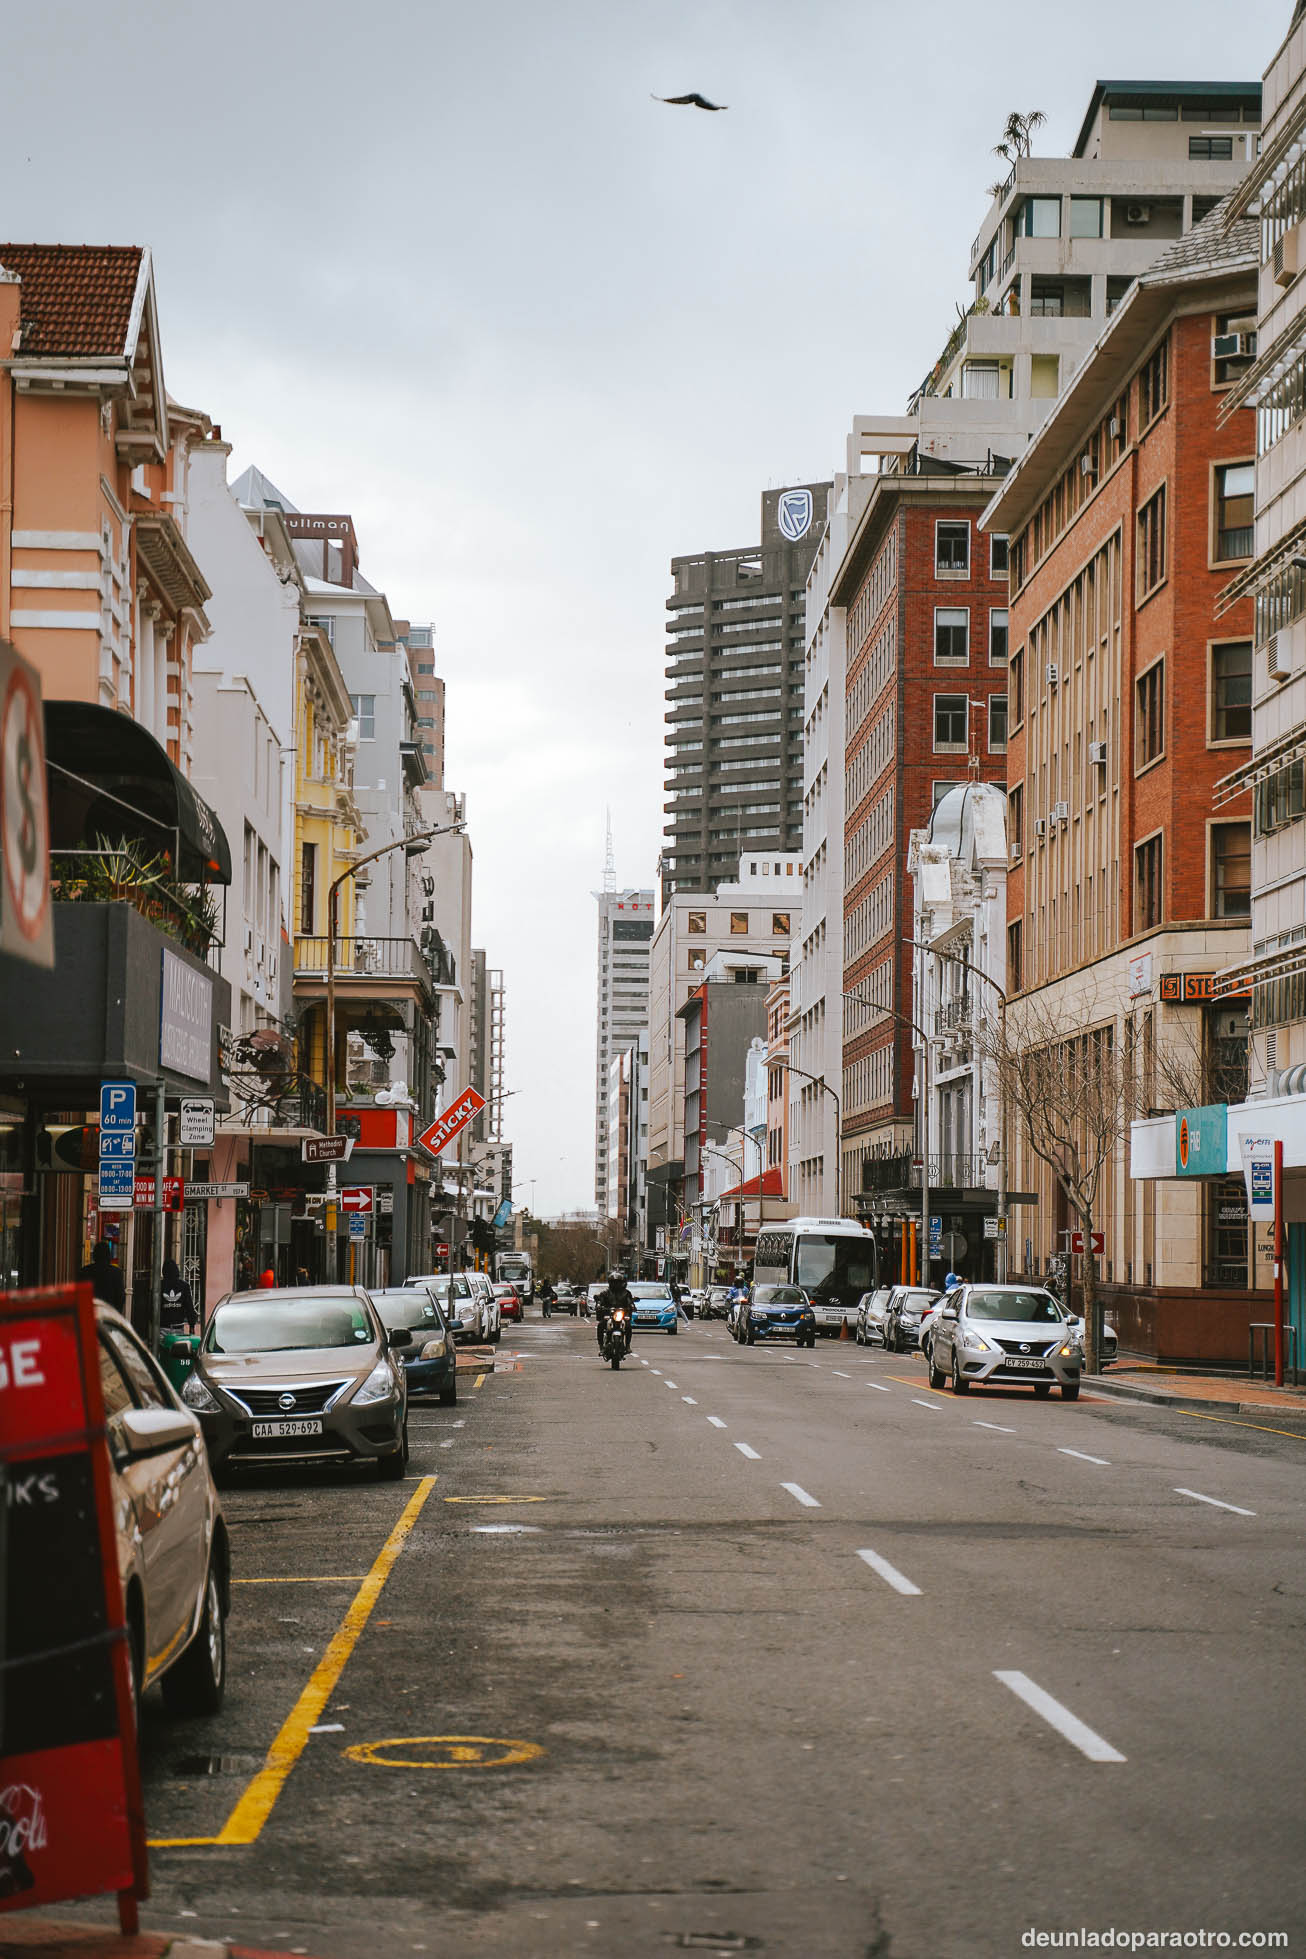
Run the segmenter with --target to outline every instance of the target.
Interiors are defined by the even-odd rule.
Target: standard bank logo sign
[[[777,522],[782,533],[790,542],[797,543],[805,536],[811,525],[813,517],[813,497],[810,489],[793,489],[785,492],[779,497]]]

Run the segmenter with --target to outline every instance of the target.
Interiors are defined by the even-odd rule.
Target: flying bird
[[[665,98],[654,95],[650,99],[672,106],[692,106],[698,109],[711,112],[720,112],[727,109],[729,105],[717,104],[696,91],[675,97]]]

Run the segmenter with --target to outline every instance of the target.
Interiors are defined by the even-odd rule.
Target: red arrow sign
[[[446,1112],[421,1133],[417,1141],[435,1156],[486,1107],[486,1100],[475,1088],[469,1088],[453,1101]]]
[[[374,1187],[370,1186],[347,1187],[340,1192],[340,1206],[346,1213],[367,1214],[374,1211]]]
[[[1104,1232],[1094,1230],[1089,1236],[1088,1249],[1092,1255],[1099,1256],[1104,1253],[1105,1241]],[[1070,1234],[1070,1247],[1072,1254],[1081,1255],[1085,1252],[1085,1234],[1081,1231],[1075,1231]]]

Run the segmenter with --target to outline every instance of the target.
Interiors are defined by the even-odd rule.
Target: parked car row
[[[498,1344],[501,1338],[504,1296],[509,1293],[516,1299],[515,1291],[510,1285],[493,1283],[485,1273],[463,1271],[450,1274],[426,1274],[410,1276],[405,1283],[408,1288],[429,1289],[438,1301],[453,1330],[455,1341],[466,1341],[475,1344]],[[510,1318],[521,1318],[520,1304],[515,1312],[506,1314]]]

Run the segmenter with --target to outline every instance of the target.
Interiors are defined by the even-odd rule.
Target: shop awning
[[[94,703],[46,700],[45,719],[51,846],[55,850],[93,850],[101,836],[117,843],[136,843],[150,856],[165,850],[175,860],[175,875],[181,882],[231,884],[231,860],[228,842],[217,815],[178,770],[154,735],[126,715]]]
[[[765,1171],[760,1181],[755,1177],[740,1185],[719,1193],[714,1201],[723,1201],[772,1196],[778,1198],[785,1197],[783,1170],[779,1165]]]

